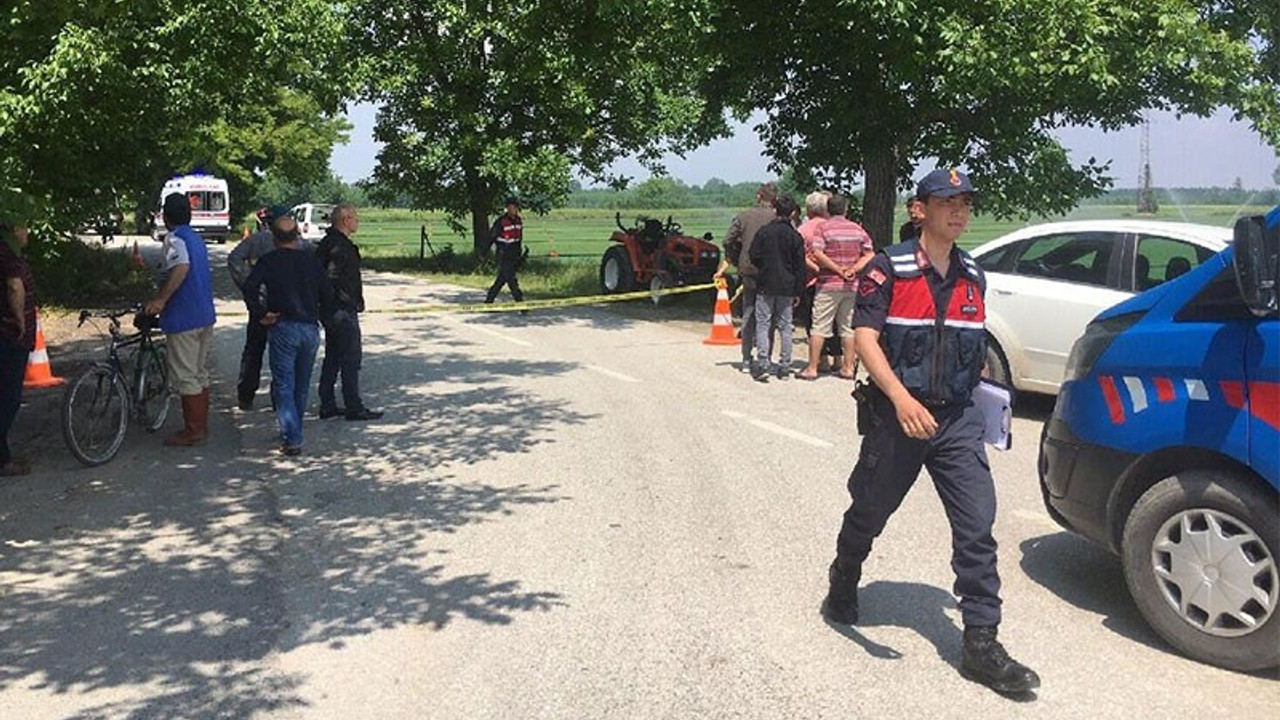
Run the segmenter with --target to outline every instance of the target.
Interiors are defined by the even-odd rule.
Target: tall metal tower
[[[1150,121],[1144,117],[1142,128],[1140,147],[1140,172],[1137,210],[1138,214],[1155,214],[1158,210],[1151,183],[1150,148]]]

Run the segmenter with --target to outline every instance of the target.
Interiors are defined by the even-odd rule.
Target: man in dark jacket
[[[523,222],[520,213],[520,203],[516,197],[506,199],[505,213],[497,218],[490,232],[490,236],[497,248],[498,274],[486,295],[485,304],[492,304],[504,285],[509,286],[513,299],[517,302],[523,302],[523,294],[519,285],[517,274],[522,257],[523,249],[522,240]]]
[[[282,441],[281,452],[286,455],[300,455],[302,444],[302,418],[307,404],[311,374],[319,343],[318,321],[321,306],[334,302],[332,286],[315,254],[302,249],[297,222],[285,214],[274,221],[271,227],[275,251],[261,256],[241,288],[252,319],[267,330],[270,347],[271,389]]]
[[[752,377],[759,381],[766,381],[770,370],[780,379],[789,378],[792,355],[792,315],[795,299],[803,293],[806,277],[805,252],[803,239],[792,223],[798,207],[790,196],[783,195],[774,200],[775,218],[757,232],[749,247],[750,262],[756,272],[755,324],[756,330],[755,346],[757,355],[751,364]],[[770,366],[773,343],[772,338],[775,328],[782,338],[778,365]]]
[[[725,251],[720,266],[714,276],[720,278],[731,264],[737,267],[741,285],[743,323],[741,327],[741,350],[743,362],[742,368],[745,373],[750,369],[756,335],[756,329],[754,308],[757,291],[757,271],[751,260],[750,247],[758,231],[774,218],[773,203],[777,196],[777,189],[775,183],[763,183],[756,193],[757,205],[737,215],[731,223],[723,242]]]
[[[334,289],[333,301],[322,307],[321,319],[325,328],[325,352],[319,383],[320,408],[319,415],[322,420],[342,414],[348,421],[360,421],[380,418],[384,413],[366,408],[360,396],[358,376],[362,359],[361,333],[358,314],[364,311],[359,250],[350,238],[358,231],[358,218],[355,207],[347,202],[336,206],[331,213],[331,226],[317,248],[317,255]],[[345,409],[336,405],[335,388],[340,373]]]

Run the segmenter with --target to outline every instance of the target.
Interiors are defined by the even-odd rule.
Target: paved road
[[[736,349],[701,346],[697,328],[624,319],[597,308],[498,316],[366,315],[366,394],[388,412],[381,423],[308,422],[304,456],[277,458],[271,414],[228,410],[243,319],[225,317],[216,333],[221,405],[211,444],[198,452],[167,451],[140,432],[131,435],[126,455],[102,470],[81,470],[49,453],[46,473],[0,485],[0,701],[4,717],[524,718],[673,717],[687,718],[884,717],[1133,718],[1206,714],[1260,718],[1280,701],[1278,675],[1246,676],[1187,661],[1165,647],[1137,616],[1116,559],[1059,530],[1044,514],[1034,480],[1035,441],[1049,403],[1027,402],[1015,422],[1015,450],[990,455],[1002,502],[997,528],[1006,603],[1002,634],[1014,655],[1039,670],[1046,683],[1036,702],[1014,703],[958,677],[959,616],[951,597],[947,523],[925,476],[876,546],[864,573],[863,624],[854,631],[829,628],[817,614],[856,449],[849,384],[836,379],[759,385],[735,370]],[[383,274],[367,279],[371,306],[386,309],[439,300],[475,300],[479,294]]]

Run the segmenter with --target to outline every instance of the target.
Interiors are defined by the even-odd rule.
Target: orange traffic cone
[[[30,353],[24,377],[24,387],[41,388],[51,387],[63,384],[65,380],[52,374],[49,358],[41,326],[37,315],[37,323],[34,350]]]
[[[714,310],[713,321],[710,335],[702,340],[703,344],[712,345],[739,345],[741,341],[735,335],[726,283],[722,278],[716,280],[717,294]]]
[[[137,240],[135,240],[133,251],[133,263],[136,268],[143,268],[144,266],[143,260],[139,248]]]

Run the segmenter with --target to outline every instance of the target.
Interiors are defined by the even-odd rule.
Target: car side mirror
[[[1260,317],[1273,316],[1280,312],[1280,206],[1266,216],[1252,216],[1239,219],[1234,227],[1234,268],[1238,286],[1245,304],[1253,314]]]

